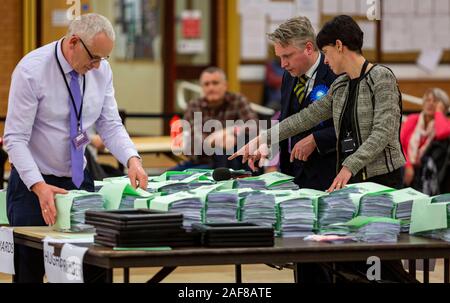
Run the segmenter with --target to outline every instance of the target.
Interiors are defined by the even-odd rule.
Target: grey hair
[[[316,37],[314,29],[309,19],[305,17],[299,16],[288,20],[282,24],[272,33],[267,34],[268,39],[274,43],[277,43],[284,47],[291,45],[300,48],[304,48],[307,42],[311,42],[314,46],[314,50],[317,50]]]
[[[204,74],[208,73],[209,74],[218,73],[222,76],[224,81],[227,81],[227,77],[223,69],[222,69],[218,67],[208,67],[202,72],[200,78],[202,78]]]
[[[105,17],[101,15],[92,13],[80,16],[80,18],[72,20],[69,26],[67,34],[67,38],[70,39],[74,35],[80,36],[87,43],[91,43],[93,38],[98,34],[102,33],[106,34],[107,37],[113,41],[115,41],[115,33],[112,25],[110,21]]]
[[[429,88],[424,95],[424,99],[425,98],[429,95],[431,95],[437,100],[441,102],[445,105],[446,109],[446,112],[448,112],[450,106],[450,102],[448,94],[443,90],[439,88]]]

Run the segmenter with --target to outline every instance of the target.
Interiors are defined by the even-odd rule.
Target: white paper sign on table
[[[0,230],[0,272],[5,274],[14,275],[15,274],[14,261],[14,243],[13,228],[1,227]]]
[[[83,262],[84,256],[88,249],[89,248],[74,246],[70,244],[66,244],[62,247],[60,256],[56,256],[54,252],[55,247],[49,244],[53,242],[51,238],[46,238],[44,241],[44,265],[47,278],[50,283],[84,283],[83,270]]]

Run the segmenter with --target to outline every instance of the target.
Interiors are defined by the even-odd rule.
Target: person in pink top
[[[437,88],[431,88],[424,93],[423,102],[423,109],[421,113],[408,116],[407,120],[403,123],[401,131],[401,141],[404,153],[407,161],[405,166],[404,181],[404,186],[412,186],[414,180],[421,166],[422,158],[433,141],[441,141],[450,137],[450,122],[446,116],[449,109],[450,103],[447,93],[441,89]]]

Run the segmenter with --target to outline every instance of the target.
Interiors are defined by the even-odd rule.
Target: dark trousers
[[[7,191],[7,208],[8,218],[11,226],[15,227],[26,226],[46,226],[44,219],[43,220],[40,204],[38,198],[32,191],[31,193],[21,179],[16,169],[12,168]],[[15,245],[15,254],[14,259],[16,275],[14,277],[14,282],[21,283],[42,283],[45,271],[42,251],[21,245]],[[84,278],[85,282],[105,282],[106,278],[106,271],[96,267],[84,265]],[[76,188],[71,179],[52,176],[43,176],[46,183],[61,188],[68,190],[75,190]],[[85,179],[80,189],[94,193],[94,183],[88,172],[85,170]]]

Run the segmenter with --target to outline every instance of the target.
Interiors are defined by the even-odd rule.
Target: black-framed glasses
[[[91,63],[96,63],[100,62],[104,60],[108,60],[109,58],[109,56],[105,57],[101,57],[93,56],[92,54],[87,47],[81,38],[79,38],[79,39],[89,56],[91,60]]]

